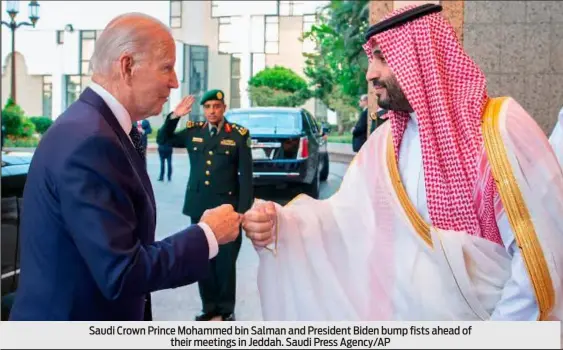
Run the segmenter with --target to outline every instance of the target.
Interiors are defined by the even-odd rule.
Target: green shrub
[[[35,124],[28,118],[24,117],[21,132],[18,136],[23,137],[32,137],[33,135],[36,131]]]
[[[258,73],[249,80],[249,95],[255,106],[275,106],[296,107],[304,104],[311,96],[311,94],[307,87],[307,82],[295,72],[287,68],[279,66],[275,66],[266,68]]]
[[[37,147],[39,141],[37,138],[33,137],[19,137],[17,138],[13,136],[10,136],[5,139],[5,142],[4,147],[9,147],[7,148],[14,147]]]
[[[31,122],[35,125],[35,129],[38,133],[43,134],[46,132],[49,127],[53,124],[53,120],[52,119],[48,117],[39,116],[37,117],[31,117],[29,118]]]
[[[2,123],[5,127],[6,135],[10,135],[19,136],[23,133],[24,116],[24,112],[21,107],[14,103],[10,97],[2,111]]]

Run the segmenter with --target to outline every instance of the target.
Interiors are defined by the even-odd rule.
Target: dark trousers
[[[169,180],[171,180],[172,172],[172,155],[173,151],[171,147],[165,147],[159,146],[158,150],[160,158],[160,172],[159,179],[163,180],[165,173],[165,162],[167,162],[168,181]]]
[[[219,246],[219,252],[210,262],[210,274],[204,279],[199,280],[198,285],[204,313],[225,314],[234,313],[236,296],[236,264],[242,241],[242,237],[240,233],[236,240],[230,243]],[[198,223],[200,218],[192,218],[192,223]]]

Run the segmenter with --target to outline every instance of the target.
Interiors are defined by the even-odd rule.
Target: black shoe
[[[216,313],[208,312],[204,313],[202,313],[198,315],[195,317],[195,321],[209,321],[215,317],[215,316],[219,316]]]
[[[221,316],[223,321],[235,321],[235,317],[234,313],[230,313],[228,314],[222,314]]]
[[[162,182],[163,180],[163,178],[159,178],[158,181]]]

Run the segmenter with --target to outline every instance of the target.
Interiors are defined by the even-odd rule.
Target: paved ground
[[[186,154],[173,154],[173,178],[171,182],[158,182],[159,162],[158,155],[153,153],[148,156],[148,170],[152,181],[157,203],[157,239],[162,239],[190,224],[190,219],[181,213],[185,188],[189,173],[189,162]],[[238,320],[262,320],[256,281],[258,259],[253,248],[247,239],[243,237],[243,242],[237,263],[237,304],[235,312]],[[200,310],[201,306],[197,284],[153,293],[153,315],[155,320],[178,320],[191,321]],[[330,175],[327,182],[321,184],[321,198],[327,198],[336,191],[348,166],[340,163],[330,163]],[[270,190],[260,190],[255,194],[261,198],[274,200],[282,204],[286,203],[297,193],[289,193],[285,190],[281,191]]]

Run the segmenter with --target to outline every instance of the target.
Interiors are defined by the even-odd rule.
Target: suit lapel
[[[122,146],[128,157],[132,166],[139,177],[147,195],[149,197],[154,210],[155,215],[154,219],[156,220],[156,205],[152,185],[148,176],[145,163],[134,147],[129,137],[122,128],[114,114],[101,97],[90,88],[86,88],[80,96],[80,100],[91,105],[100,112],[106,121],[112,128],[121,142]]]

